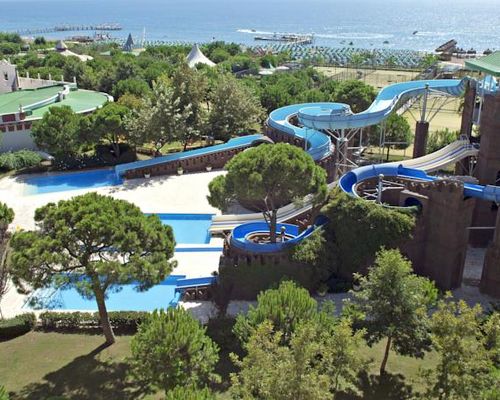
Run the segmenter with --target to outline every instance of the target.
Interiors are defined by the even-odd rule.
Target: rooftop
[[[57,106],[68,105],[77,113],[81,113],[93,110],[101,106],[108,101],[108,96],[102,93],[79,89],[69,91],[65,98],[61,102],[48,101],[64,89],[62,85],[57,85],[31,90],[22,90],[0,95],[0,115],[15,113],[19,111],[19,105],[25,107],[41,102],[45,103],[32,108],[32,114],[25,119],[29,120],[40,119],[43,115],[50,107]]]
[[[497,51],[489,55],[476,59],[466,60],[465,63],[466,68],[470,69],[470,70],[483,72],[500,78],[500,51]]]

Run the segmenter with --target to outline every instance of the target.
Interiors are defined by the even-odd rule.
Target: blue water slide
[[[227,142],[222,144],[191,150],[169,154],[156,158],[117,165],[115,168],[115,172],[118,177],[122,177],[127,171],[158,165],[168,162],[179,161],[199,156],[212,154],[223,151],[242,148],[251,146],[254,144],[265,141],[265,136],[261,134],[254,134],[231,139]]]
[[[333,147],[329,136],[317,130],[295,125],[290,122],[290,119],[298,114],[299,110],[314,105],[321,107],[331,106],[333,103],[306,103],[287,106],[274,110],[269,114],[268,125],[273,128],[291,136],[296,137],[305,141],[306,150],[314,160],[318,161],[331,154]]]
[[[309,227],[301,233],[299,233],[299,226],[291,224],[277,224],[276,233],[279,237],[283,228],[286,235],[289,239],[283,242],[269,243],[257,243],[251,240],[249,236],[260,233],[269,234],[269,225],[265,222],[255,222],[239,225],[232,231],[231,238],[231,246],[250,253],[274,253],[288,250],[301,242],[310,236],[328,222],[328,218],[320,214],[316,219],[313,225]]]
[[[440,179],[439,177],[431,176],[419,169],[408,168],[401,165],[397,165],[393,164],[383,164],[366,166],[354,169],[341,177],[339,181],[339,187],[346,193],[350,195],[357,196],[356,190],[356,186],[363,181],[366,180],[379,177],[381,174],[385,177],[397,177],[420,181],[434,181]],[[464,197],[470,197],[477,198],[482,200],[500,203],[500,186],[486,185],[487,186],[469,183],[464,183]]]
[[[390,85],[382,89],[368,109],[362,112],[355,114],[348,105],[339,103],[314,103],[307,105],[302,105],[297,111],[297,116],[300,123],[305,127],[317,130],[332,129],[348,129],[361,128],[378,124],[388,117],[391,113],[399,108],[412,98],[422,95],[427,88],[431,91],[446,95],[459,96],[464,92],[466,85],[470,78],[464,78],[461,80],[453,80],[451,79],[412,81]]]

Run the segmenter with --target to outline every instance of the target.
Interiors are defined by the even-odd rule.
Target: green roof
[[[467,60],[465,62],[465,66],[469,69],[475,71],[480,71],[500,78],[500,51],[497,51],[491,54],[477,59]]]
[[[56,94],[62,90],[62,86],[53,86],[44,88],[32,90],[20,90],[0,95],[0,115],[15,113],[19,111],[19,105],[25,106],[36,103],[56,95]]]
[[[66,105],[70,106],[75,113],[80,113],[93,110],[101,106],[108,101],[107,95],[97,92],[79,89],[69,91],[64,100],[32,109],[32,114],[27,116],[26,120],[31,120],[40,119],[50,107],[56,107]],[[51,98],[64,89],[62,85],[48,87],[31,90],[22,90],[0,95],[0,115],[15,113],[19,111],[19,104],[24,107]]]

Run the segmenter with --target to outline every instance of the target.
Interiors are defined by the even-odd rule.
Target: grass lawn
[[[11,394],[11,399],[43,400],[57,397],[58,400],[68,399],[83,400],[129,400],[142,398],[147,400],[160,399],[162,394],[146,394],[144,390],[133,383],[129,377],[127,359],[129,352],[131,336],[118,336],[115,345],[103,348],[103,337],[97,335],[31,332],[15,339],[0,343],[0,382]],[[436,362],[436,355],[431,353],[423,360],[418,360],[407,357],[401,357],[391,353],[389,360],[387,377],[382,382],[377,374],[385,344],[379,343],[372,348],[364,347],[359,350],[366,356],[374,361],[370,365],[369,375],[360,376],[360,383],[363,393],[362,397],[348,395],[340,397],[346,399],[371,399],[398,400],[408,398],[409,393],[423,389],[417,374],[419,367],[433,367]],[[226,375],[232,366],[226,365],[221,368]],[[220,394],[221,400],[229,397],[225,394]]]

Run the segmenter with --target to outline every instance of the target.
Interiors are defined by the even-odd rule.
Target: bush
[[[100,322],[98,311],[94,313],[88,312],[57,312],[50,311],[40,314],[41,327],[46,330],[73,330],[89,328],[99,328]],[[134,332],[137,330],[137,326],[144,320],[149,313],[136,311],[115,311],[108,314],[112,327],[118,330]]]
[[[200,389],[193,385],[187,386],[177,386],[173,389],[166,392],[165,396],[165,400],[214,400],[217,398],[211,392],[208,388]]]
[[[41,163],[42,157],[36,152],[29,150],[20,150],[15,152],[10,152],[4,153],[0,155],[0,169],[11,170],[16,170],[29,167],[35,166]]]
[[[317,288],[320,282],[324,277],[317,273],[317,269],[311,266],[291,261],[289,263],[273,264],[268,263],[264,264],[255,263],[249,264],[241,264],[236,267],[232,265],[221,265],[219,271],[219,283],[214,289],[213,295],[216,300],[224,298],[224,300],[234,299],[243,300],[255,300],[257,296],[260,292],[277,286],[282,280],[286,279],[294,281],[308,290],[313,291]],[[216,293],[221,290],[227,293]]]
[[[36,322],[36,316],[32,313],[28,313],[19,315],[13,318],[2,320],[0,322],[0,340],[6,340],[11,339],[24,334],[32,330],[35,326]]]

